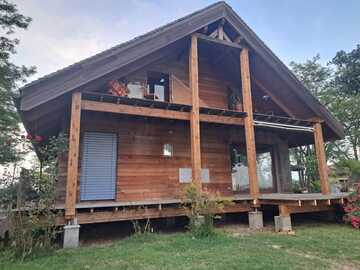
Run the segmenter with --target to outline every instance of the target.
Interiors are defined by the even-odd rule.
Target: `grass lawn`
[[[212,237],[204,239],[193,239],[188,233],[160,234],[154,234],[133,237],[123,240],[116,241],[108,245],[84,247],[74,250],[57,250],[48,256],[29,259],[23,262],[10,261],[6,253],[0,253],[0,269],[10,270],[15,269],[104,269],[132,269],[136,270],[147,269],[169,269],[173,270],[182,269],[294,269],[360,269],[360,232],[344,225],[332,224],[318,224],[314,225],[304,225],[296,227],[296,236],[276,234],[271,232],[263,232],[251,233],[231,231],[223,232],[223,229],[217,229],[218,233]]]

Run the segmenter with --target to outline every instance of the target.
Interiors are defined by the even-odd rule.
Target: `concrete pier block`
[[[63,248],[75,248],[79,247],[79,235],[80,225],[76,224],[72,225],[65,225],[64,227],[64,231]]]
[[[249,221],[249,225],[250,229],[254,230],[258,230],[263,228],[263,213],[260,211],[252,211],[254,212],[249,212],[248,215]]]
[[[276,216],[274,217],[275,225],[275,231],[278,232],[288,232],[292,231],[291,218],[290,216]]]

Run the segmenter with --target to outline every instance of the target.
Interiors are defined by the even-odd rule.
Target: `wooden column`
[[[287,205],[281,204],[278,206],[279,210],[279,215],[283,217],[289,217],[290,215],[290,210]]]
[[[243,106],[244,110],[247,114],[247,116],[244,120],[245,136],[247,156],[248,167],[249,183],[250,194],[255,201],[259,193],[258,179],[257,175],[256,162],[256,154],[255,137],[253,119],[252,99],[251,90],[250,70],[249,63],[249,52],[247,48],[241,49],[240,58],[240,64],[241,74],[242,88]]]
[[[71,117],[69,141],[68,157],[67,172],[66,195],[65,208],[65,219],[73,219],[75,216],[75,210],[77,190],[78,170],[79,149],[80,133],[81,102],[81,93],[77,92],[72,94],[72,98]]]
[[[314,142],[318,169],[320,180],[321,186],[321,190],[322,194],[328,194],[330,193],[330,189],[329,185],[327,167],[326,156],[324,146],[324,142],[323,138],[322,127],[320,122],[316,122],[314,125]]]
[[[201,158],[200,137],[199,104],[199,99],[198,76],[198,51],[197,38],[194,34],[191,38],[191,44],[189,56],[189,80],[192,98],[192,107],[190,119],[191,152],[192,174],[192,181],[200,191],[201,187]]]

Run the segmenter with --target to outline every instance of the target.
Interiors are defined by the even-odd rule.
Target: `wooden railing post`
[[[249,62],[249,52],[247,48],[242,48],[240,55],[240,64],[241,74],[242,90],[243,106],[244,110],[247,114],[247,116],[244,120],[245,136],[247,156],[248,169],[249,183],[250,194],[255,202],[259,194],[259,189],[256,165],[256,153],[255,136],[253,118],[252,100],[251,89],[250,71]]]
[[[314,125],[314,143],[316,155],[317,165],[320,179],[321,189],[322,194],[329,194],[330,190],[328,178],[327,166],[325,150],[324,146],[324,142],[321,123],[317,121]]]
[[[77,190],[78,171],[79,153],[80,131],[81,105],[81,92],[77,92],[72,95],[71,117],[69,141],[68,157],[67,172],[66,193],[65,206],[65,219],[69,220],[75,218],[75,210]]]
[[[191,147],[191,154],[192,174],[192,178],[193,182],[200,191],[201,189],[201,156],[200,137],[199,102],[198,72],[198,49],[197,38],[194,34],[191,38],[191,44],[189,56],[189,80],[191,92],[192,100],[192,108],[190,118],[190,125]]]

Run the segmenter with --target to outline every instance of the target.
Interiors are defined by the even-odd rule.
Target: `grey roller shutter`
[[[82,152],[81,174],[80,181],[80,200],[104,200],[115,199],[116,177],[117,147],[117,136],[113,133],[91,132],[85,132],[83,139]]]

